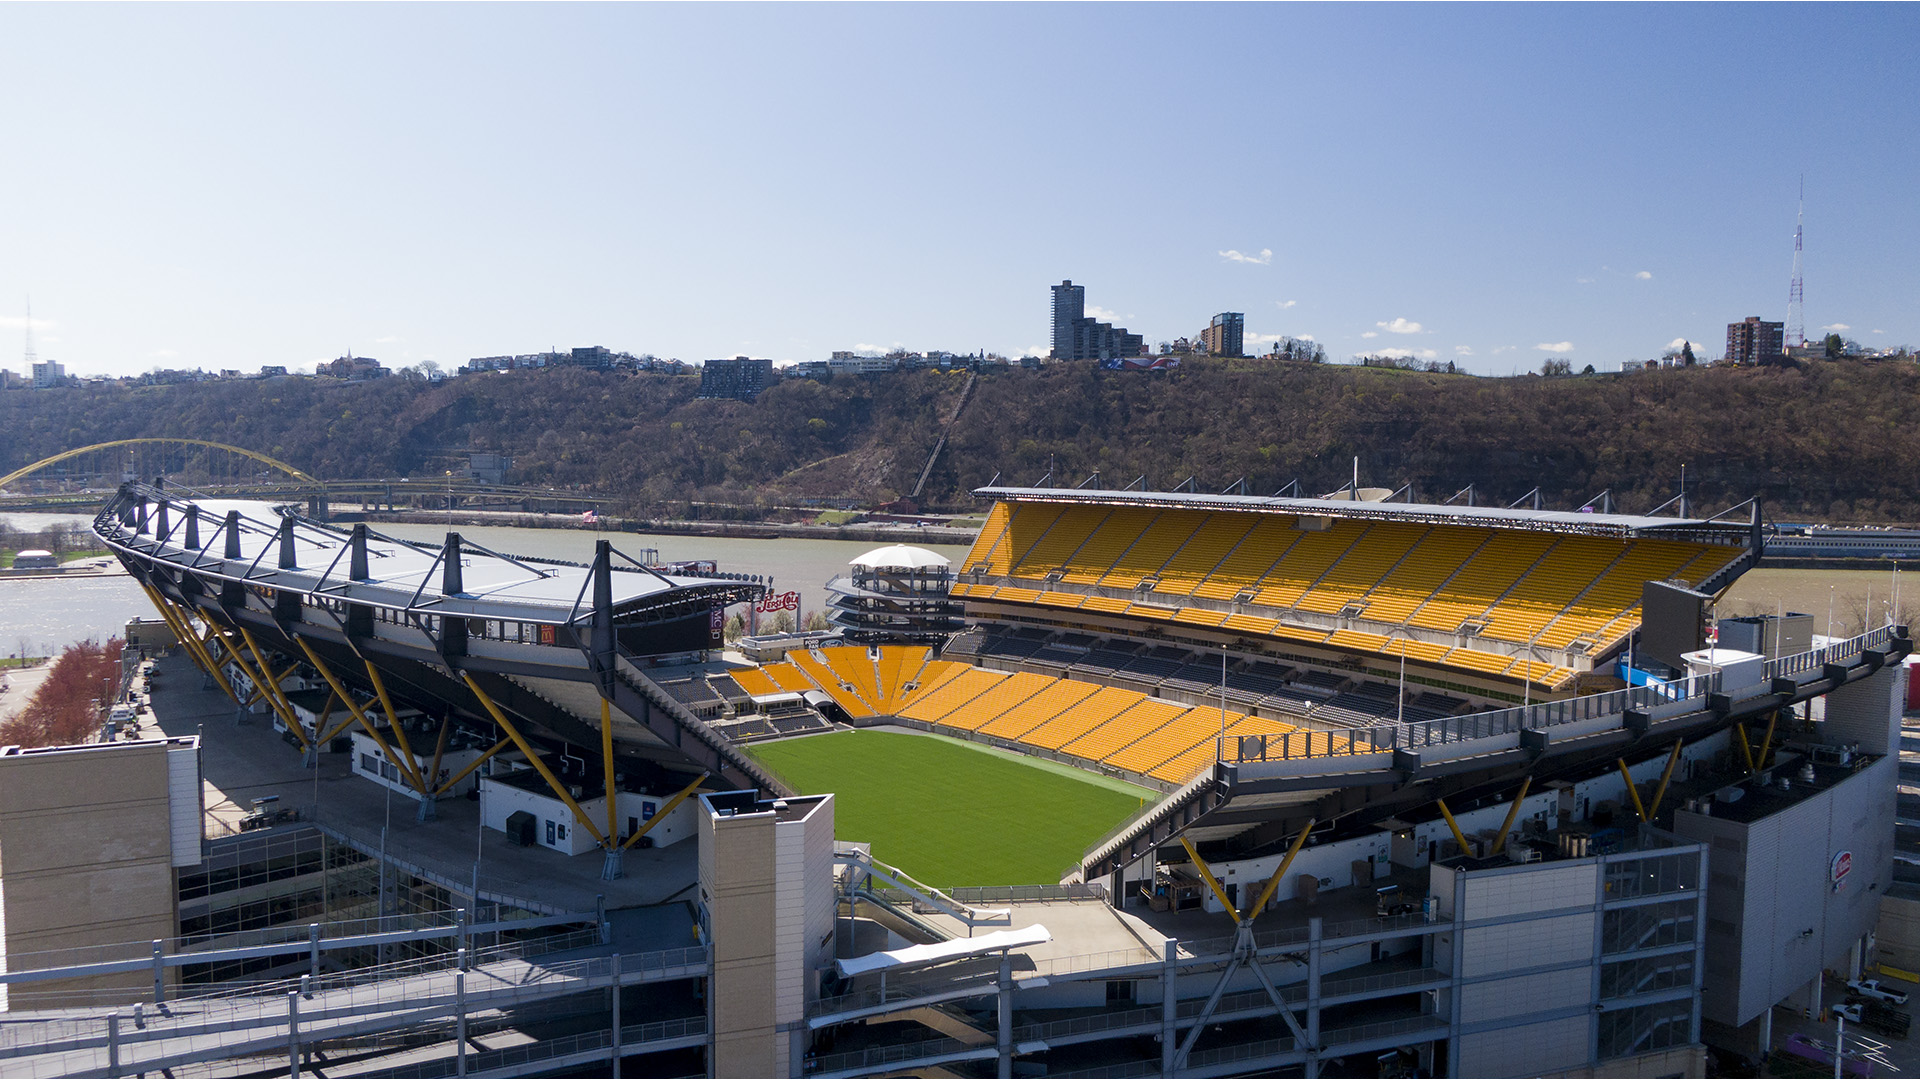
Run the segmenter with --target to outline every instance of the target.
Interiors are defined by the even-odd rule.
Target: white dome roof
[[[872,568],[896,568],[919,569],[950,566],[950,560],[936,553],[923,548],[904,545],[892,545],[864,553],[850,561],[850,565]]]

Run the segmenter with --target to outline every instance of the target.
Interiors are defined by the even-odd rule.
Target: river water
[[[508,554],[590,562],[597,539],[610,538],[617,549],[639,559],[646,548],[656,549],[662,561],[713,560],[720,571],[771,577],[774,590],[801,593],[802,616],[825,607],[827,581],[846,572],[850,559],[882,545],[869,542],[807,539],[755,539],[589,532],[584,530],[465,526],[458,529],[465,540]],[[15,655],[24,647],[30,655],[49,655],[61,646],[91,637],[103,639],[120,633],[130,618],[154,616],[143,591],[126,575],[106,577],[0,582],[0,655]],[[92,518],[78,515],[12,514],[6,519],[18,531],[41,531],[58,521],[87,528]],[[378,531],[405,539],[441,542],[446,531],[441,526],[393,524],[372,526]],[[968,549],[961,545],[921,544],[958,564]]]

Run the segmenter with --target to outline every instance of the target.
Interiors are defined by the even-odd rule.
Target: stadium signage
[[[1835,892],[1842,891],[1845,878],[1851,873],[1853,857],[1851,851],[1843,850],[1834,855],[1830,864],[1830,878]]]
[[[776,595],[768,595],[754,605],[754,610],[763,614],[771,614],[783,611],[798,611],[800,599],[798,591],[791,591]]]

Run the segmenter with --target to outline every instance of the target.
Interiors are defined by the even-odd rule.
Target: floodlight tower
[[[1790,348],[1804,346],[1803,287],[1803,237],[1802,230],[1804,215],[1804,176],[1801,177],[1799,211],[1796,223],[1793,258],[1793,267],[1785,334],[1785,345]]]

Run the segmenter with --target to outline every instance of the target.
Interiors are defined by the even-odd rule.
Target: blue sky
[[[19,370],[29,293],[40,354],[82,373],[131,374],[157,367],[306,366],[351,350],[397,364],[592,344],[694,360],[745,353],[788,362],[869,346],[1024,352],[1046,343],[1049,284],[1070,276],[1096,305],[1153,342],[1196,333],[1217,310],[1245,311],[1249,335],[1313,335],[1336,358],[1393,348],[1501,375],[1556,355],[1606,370],[1689,337],[1717,356],[1731,319],[1785,316],[1798,177],[1807,185],[1806,331],[1832,325],[1869,346],[1920,342],[1919,84],[1910,58],[1920,19],[1914,5],[1604,6],[1292,5],[38,5],[0,4],[0,365]]]

